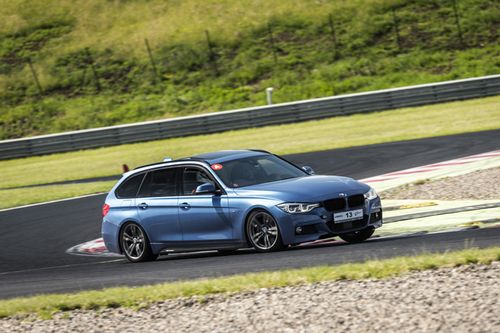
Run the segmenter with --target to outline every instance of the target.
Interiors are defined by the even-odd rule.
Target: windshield
[[[297,167],[273,155],[263,155],[229,161],[224,163],[212,165],[212,168],[216,173],[228,187],[234,188],[259,184],[287,179],[307,176],[308,174]]]

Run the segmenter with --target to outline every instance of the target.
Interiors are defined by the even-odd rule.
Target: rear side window
[[[119,186],[115,192],[116,197],[119,198],[135,198],[139,189],[140,186],[143,178],[144,178],[144,173],[137,175],[131,177],[126,180]]]
[[[148,172],[144,180],[139,192],[139,197],[154,197],[173,196],[177,195],[176,176],[177,168],[170,168],[164,169],[156,170]]]

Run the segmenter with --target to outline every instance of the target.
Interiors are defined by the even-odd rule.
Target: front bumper
[[[382,226],[383,222],[382,210],[380,198],[378,197],[372,200],[365,200],[364,206],[354,207],[350,207],[343,210],[334,212],[326,210],[323,206],[315,209],[309,213],[303,214],[290,214],[282,212],[278,207],[279,212],[273,212],[276,216],[279,224],[283,242],[286,245],[292,245],[323,238],[332,237],[340,234],[353,232],[367,228],[378,228]],[[363,218],[358,220],[336,223],[333,218],[334,213],[363,208]]]

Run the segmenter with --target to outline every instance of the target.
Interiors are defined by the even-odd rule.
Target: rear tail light
[[[110,206],[108,204],[104,204],[102,208],[102,216],[105,217],[108,213],[110,209]]]

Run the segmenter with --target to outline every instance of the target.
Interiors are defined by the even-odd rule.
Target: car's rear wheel
[[[129,261],[134,262],[152,261],[156,259],[158,255],[153,254],[151,248],[149,240],[146,234],[142,228],[137,224],[132,222],[128,222],[122,229],[120,235],[120,239],[122,251]]]
[[[357,231],[351,233],[343,234],[339,235],[340,238],[345,241],[351,243],[359,243],[364,241],[372,236],[375,230],[376,229],[369,227],[371,228],[368,228]]]
[[[276,251],[282,249],[283,245],[278,225],[273,216],[264,210],[255,210],[248,217],[246,225],[246,232],[250,245],[260,252],[267,252]]]

